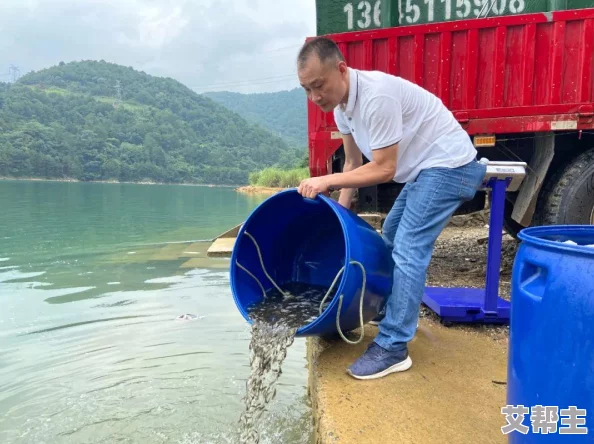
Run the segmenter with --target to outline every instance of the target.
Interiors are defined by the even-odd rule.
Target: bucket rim
[[[586,225],[567,224],[563,225],[552,225],[528,227],[521,230],[518,234],[518,238],[524,243],[538,247],[546,247],[557,250],[564,250],[570,252],[590,255],[594,255],[594,248],[583,245],[577,245],[565,244],[562,242],[543,238],[539,236],[549,236],[552,234],[564,235],[570,238],[572,234],[591,234],[594,240],[594,225]]]
[[[262,209],[266,205],[275,199],[287,194],[298,194],[297,188],[295,187],[280,191],[264,200],[253,209],[243,223],[237,235],[236,242],[233,248],[230,260],[230,280],[232,296],[236,306],[243,317],[251,326],[254,322],[249,316],[243,305],[239,303],[236,290],[237,283],[235,276],[239,267],[236,266],[239,244],[238,239],[243,236],[249,221],[255,217]],[[346,280],[349,277],[351,249],[350,241],[346,235],[347,228],[343,219],[339,214],[337,209],[332,202],[333,200],[319,193],[313,200],[318,199],[330,208],[338,220],[342,229],[342,234],[345,245],[345,258],[344,256],[345,269],[340,278],[335,294],[339,295],[343,292]],[[295,337],[305,336],[311,330],[315,329],[325,318],[327,313],[331,311],[338,303],[339,297],[334,297],[323,312],[313,321],[298,328],[295,333]]]

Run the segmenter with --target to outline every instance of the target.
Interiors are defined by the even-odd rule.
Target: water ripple
[[[195,351],[197,352],[192,352],[176,354],[163,356],[148,358],[143,359],[146,361],[152,360],[165,359],[173,357],[185,356],[203,354],[211,354],[214,352],[206,351]]]
[[[143,376],[132,376],[132,377],[124,379],[115,383],[109,385],[88,391],[87,391],[83,393],[88,394],[93,393],[98,391],[107,390],[118,386],[126,383],[130,381],[135,381],[139,379],[143,378]]]
[[[150,315],[135,315],[133,316],[123,316],[92,320],[80,322],[71,323],[59,326],[54,327],[50,327],[45,329],[25,333],[25,335],[31,335],[43,333],[75,327],[97,323],[106,322],[129,319],[143,318],[148,317],[153,317]]]

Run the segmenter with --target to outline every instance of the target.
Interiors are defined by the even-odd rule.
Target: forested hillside
[[[157,78],[130,68],[104,62],[86,61],[64,64],[24,76],[15,84],[0,84],[0,176],[19,177],[72,178],[83,180],[101,180],[178,182],[242,184],[247,183],[249,173],[269,166],[292,167],[302,160],[306,150],[291,147],[282,139],[259,126],[251,123],[208,98],[195,93],[180,83],[171,79]]]
[[[211,98],[250,121],[261,125],[282,138],[290,144],[301,147],[307,147],[307,109],[305,92],[300,87],[292,90],[269,93],[243,94],[228,92],[212,92],[202,94]]]

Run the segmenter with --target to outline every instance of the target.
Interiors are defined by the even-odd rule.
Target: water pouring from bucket
[[[312,199],[303,198],[294,188],[273,195],[258,206],[250,215],[240,230],[232,252],[230,275],[233,298],[241,314],[252,326],[252,337],[250,343],[250,360],[251,374],[246,383],[245,409],[240,419],[240,444],[254,444],[260,442],[257,430],[258,420],[267,405],[275,396],[275,384],[281,373],[281,365],[286,355],[286,351],[296,336],[332,335],[338,333],[347,343],[356,344],[364,338],[364,324],[377,316],[391,291],[393,264],[391,254],[380,235],[368,223],[336,202],[322,195]],[[353,342],[342,333],[361,328],[359,338]]]

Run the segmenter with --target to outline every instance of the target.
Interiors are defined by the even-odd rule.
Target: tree
[[[198,95],[175,80],[156,78],[129,68],[105,62],[86,61],[60,64],[51,68],[23,76],[16,85],[0,84],[0,174],[10,176],[71,177],[83,180],[118,179],[128,181],[150,180],[172,182],[217,183],[240,184],[247,183],[249,173],[268,166],[279,165],[294,166],[300,157],[300,150],[290,147],[284,140],[258,125],[250,123],[208,98]],[[116,81],[121,85],[123,101],[114,106]]]

